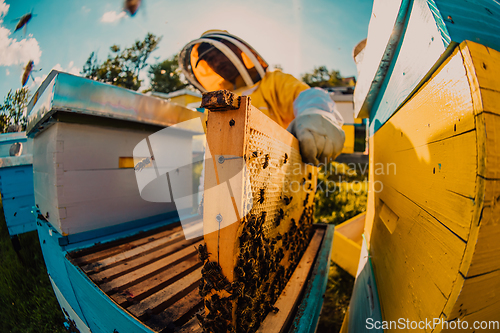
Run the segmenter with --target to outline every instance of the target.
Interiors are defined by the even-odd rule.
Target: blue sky
[[[149,63],[163,60],[178,52],[188,42],[200,36],[204,31],[212,29],[223,29],[244,39],[258,51],[270,65],[280,64],[286,72],[298,77],[316,66],[326,65],[330,69],[338,69],[343,76],[356,75],[356,68],[352,58],[352,50],[357,43],[366,37],[373,1],[363,0],[263,0],[243,1],[215,0],[211,1],[193,0],[174,1],[156,0],[143,0],[138,13],[132,18],[122,12],[123,0],[87,0],[83,1],[61,0],[28,1],[16,0],[0,0],[0,102],[10,89],[17,89],[21,87],[20,77],[27,62],[32,58],[35,62],[35,69],[43,69],[34,73],[35,83],[31,79],[27,85],[33,94],[40,83],[52,68],[78,74],[92,51],[96,51],[100,61],[105,60],[111,45],[129,46],[136,40],[144,38],[148,31],[163,38],[158,49],[152,54]],[[36,15],[28,24],[26,36],[22,30],[14,33],[16,22],[11,21],[31,11]],[[140,77],[148,82],[145,70]]]

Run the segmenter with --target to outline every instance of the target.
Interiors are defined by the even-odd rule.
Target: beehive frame
[[[200,319],[207,330],[253,332],[258,328],[258,323],[272,310],[276,311],[274,304],[282,291],[309,242],[317,175],[317,168],[302,163],[297,139],[257,109],[251,105],[249,97],[238,97],[227,91],[219,91],[204,94],[202,106],[209,109],[207,124],[207,149],[205,167],[204,224],[207,258],[200,290],[205,298],[206,317]],[[225,181],[231,186],[223,186]]]

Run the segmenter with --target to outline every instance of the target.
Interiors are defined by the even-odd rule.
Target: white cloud
[[[80,71],[78,67],[74,66],[74,61],[70,61],[67,67],[65,68],[62,67],[59,63],[55,65],[52,69],[63,72],[68,73],[79,76],[80,75]]]
[[[29,88],[31,92],[32,91],[35,91],[45,79],[47,76],[48,75],[44,75],[40,77],[34,77],[34,79],[30,81],[32,81],[32,83]]]
[[[35,64],[38,64],[42,53],[37,40],[30,35],[26,38],[19,41],[14,38],[10,38],[11,31],[3,26],[3,16],[7,14],[10,5],[5,4],[4,0],[0,0],[0,65],[7,66],[18,64],[22,64],[25,65],[29,60],[33,60]]]
[[[82,6],[82,7],[81,9],[84,14],[86,14],[90,12],[91,10],[92,9],[85,7],[87,6]]]
[[[105,13],[104,13],[102,17],[101,18],[101,22],[108,23],[112,23],[118,21],[127,15],[126,14],[124,11],[118,13],[115,11],[110,11]]]
[[[10,5],[6,4],[5,4],[4,0],[2,0],[0,3],[0,20],[2,20],[4,15],[8,12]]]

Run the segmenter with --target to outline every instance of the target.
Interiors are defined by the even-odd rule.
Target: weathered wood
[[[269,313],[260,326],[257,332],[261,333],[274,332],[284,332],[291,319],[294,309],[299,302],[299,297],[304,287],[324,236],[325,232],[326,231],[317,229],[310,243],[285,288],[276,302],[274,306],[280,310],[276,313]]]
[[[204,331],[203,330],[200,325],[198,319],[195,317],[193,317],[184,325],[182,327],[177,333],[201,333]]]
[[[165,309],[179,299],[197,287],[201,278],[201,267],[186,276],[149,297],[132,306],[127,309],[129,311],[137,317],[140,318],[150,314],[156,314]]]
[[[99,272],[95,274],[89,275],[94,282],[109,281],[119,276],[156,262],[173,254],[187,247],[191,247],[194,243],[193,241],[187,241],[185,240],[181,242],[176,242],[165,247],[154,249],[154,252],[149,251],[139,254],[133,259],[121,262],[117,265]]]
[[[193,270],[201,266],[201,263],[197,256],[194,255],[187,258],[165,271],[163,271],[137,284],[131,286],[117,293],[110,295],[116,302],[122,306],[127,306],[127,304],[137,302],[151,295],[185,275],[189,273]]]
[[[160,248],[163,248],[168,245],[178,242],[182,240],[182,232],[177,232],[173,234],[156,240],[150,239],[148,243],[138,246],[132,249],[121,252],[112,256],[84,266],[82,268],[86,273],[97,272],[114,267],[117,265],[121,264],[125,261],[130,262],[131,259],[134,259],[139,256],[143,256],[147,254],[152,251],[156,251]],[[143,257],[142,260],[148,260]]]
[[[322,311],[323,303],[329,278],[332,244],[335,226],[327,225],[324,228],[324,235],[321,247],[318,252],[313,269],[312,269],[310,281],[306,288],[301,302],[298,307],[293,323],[289,332],[292,333],[315,333],[318,325],[320,314]]]
[[[92,253],[92,248],[70,253],[69,258],[84,254],[80,258],[105,257],[98,262],[91,264],[85,264],[86,260],[82,260],[82,267],[96,266],[100,264],[102,269],[98,271],[87,270],[87,274],[119,307],[126,309],[146,325],[158,333],[168,329],[178,329],[188,322],[196,311],[200,310],[202,306],[198,288],[201,267],[202,263],[195,248],[203,243],[198,239],[185,240],[179,232],[180,226],[174,228],[170,226],[167,231],[164,227],[104,244],[99,244],[93,247],[96,253]],[[127,251],[131,244],[138,245],[132,249]]]
[[[173,234],[182,230],[182,227],[179,225],[174,228],[170,227],[166,230],[155,234],[154,231],[145,233],[141,233],[136,236],[141,238],[124,243],[123,240],[118,240],[101,245],[94,246],[90,249],[85,249],[81,251],[73,252],[70,254],[76,264],[81,265],[86,265],[126,251],[133,248],[147,243]],[[95,249],[93,253],[91,249]],[[102,246],[104,249],[100,250]]]
[[[113,290],[120,290],[132,285],[143,281],[152,275],[169,267],[188,256],[192,256],[196,251],[193,247],[188,247],[174,253],[167,257],[140,268],[118,277],[101,285],[100,288],[105,292],[109,292]],[[194,245],[202,244],[200,242]]]
[[[183,327],[185,323],[180,322],[184,316],[192,315],[202,308],[202,299],[197,288],[188,294],[157,315],[154,315],[144,323],[157,332],[160,332],[166,328],[170,327],[172,328],[179,327]]]

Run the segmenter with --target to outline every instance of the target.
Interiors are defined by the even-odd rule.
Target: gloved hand
[[[329,162],[339,155],[343,147],[345,139],[345,134],[338,123],[332,118],[333,116],[325,111],[314,109],[308,109],[293,120],[288,127],[287,130],[295,136],[299,141],[302,158],[305,163],[316,165]]]

